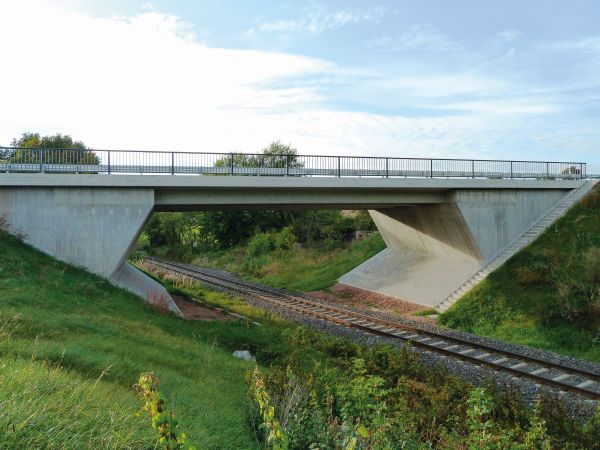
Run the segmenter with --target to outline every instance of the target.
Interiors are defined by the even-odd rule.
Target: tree
[[[42,137],[39,133],[32,133],[26,132],[18,139],[13,139],[11,146],[20,148],[18,150],[14,150],[10,156],[10,162],[37,164],[40,162],[40,150],[30,150],[42,148],[46,149],[43,154],[43,162],[46,164],[65,164],[88,165],[95,165],[99,164],[99,159],[94,152],[86,148],[85,144],[81,141],[74,141],[70,135],[56,134]]]
[[[273,142],[263,149],[260,154],[254,155],[248,155],[241,153],[233,153],[218,159],[215,164],[216,167],[228,167],[232,165],[233,158],[233,168],[296,168],[303,167],[303,163],[298,161],[297,150],[289,144],[284,144],[279,140]]]

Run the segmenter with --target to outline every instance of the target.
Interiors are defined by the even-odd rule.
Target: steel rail
[[[254,285],[222,276],[151,257],[145,258],[159,267],[199,280],[211,285],[235,291],[245,295],[251,294],[260,300],[271,302],[292,310],[345,326],[359,329],[372,334],[404,340],[420,348],[467,361],[477,365],[489,367],[497,371],[507,372],[522,378],[527,378],[539,384],[549,385],[564,391],[569,391],[600,401],[600,392],[587,388],[589,382],[600,384],[600,374],[582,369],[573,368],[549,361],[515,352],[451,336],[388,320],[378,318],[353,311],[312,301],[301,297]],[[544,369],[559,371],[561,375],[549,378],[535,374],[539,368],[531,372],[521,369],[525,366],[532,363]],[[562,374],[577,375],[587,379],[578,385],[570,384],[555,378],[561,378]],[[506,366],[496,362],[484,359],[495,355],[503,355],[503,363],[510,359],[521,362],[512,366]],[[474,356],[463,352],[473,353],[473,349],[485,351],[482,355]],[[460,345],[471,349],[456,351],[448,349]],[[437,345],[445,343],[454,343],[454,346],[444,348]],[[434,338],[446,342],[429,343]],[[407,332],[418,333],[407,338]],[[404,330],[398,334],[397,329]],[[334,318],[331,313],[338,314]]]

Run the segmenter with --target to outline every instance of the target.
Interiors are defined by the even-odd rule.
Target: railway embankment
[[[135,415],[140,406],[131,388],[142,372],[153,372],[161,381],[161,392],[177,417],[180,429],[188,436],[186,442],[200,448],[258,448],[263,444],[270,427],[277,423],[291,448],[306,448],[311,444],[330,445],[355,439],[361,449],[374,442],[386,446],[453,448],[510,445],[536,449],[533,442],[556,447],[593,448],[600,432],[597,418],[586,424],[576,420],[559,396],[540,396],[534,408],[528,406],[518,391],[500,391],[492,378],[479,387],[430,364],[420,355],[379,342],[375,346],[315,331],[223,293],[175,279],[167,284],[173,293],[186,293],[210,306],[221,307],[251,320],[211,320],[210,313],[191,321],[150,308],[133,295],[92,274],[57,261],[19,242],[15,237],[0,234],[0,300],[1,336],[0,399],[5,407],[0,412],[0,424],[6,432],[0,435],[0,448],[112,447],[139,448],[153,447],[156,439],[146,417]],[[256,357],[258,365],[232,357],[235,350],[246,350]],[[259,400],[269,402],[277,422],[261,416]]]

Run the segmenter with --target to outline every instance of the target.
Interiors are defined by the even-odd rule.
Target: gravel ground
[[[493,380],[499,389],[516,388],[521,391],[524,399],[528,404],[533,405],[539,392],[545,391],[564,403],[574,415],[582,420],[588,419],[597,408],[599,402],[583,399],[580,395],[559,391],[550,387],[538,385],[531,380],[515,377],[507,373],[494,371],[468,362],[418,348],[412,347],[413,351],[420,355],[422,363],[430,367],[443,367],[455,376],[477,385],[486,380]],[[334,303],[336,307],[379,318],[406,324],[427,331],[433,331],[451,337],[457,337],[473,343],[481,343],[498,349],[516,352],[561,364],[569,367],[588,370],[600,374],[600,364],[580,360],[555,353],[526,346],[508,343],[471,334],[453,330],[387,313],[359,307]],[[400,347],[404,346],[406,341],[369,334],[354,328],[348,328],[334,323],[321,320],[265,301],[261,301],[251,297],[244,297],[247,302],[288,320],[298,322],[333,335],[352,339],[362,344],[373,345],[385,343]],[[202,270],[283,293],[291,293],[319,303],[331,305],[332,302],[302,293],[292,292],[242,280],[228,272],[201,268]],[[193,269],[198,267],[190,265],[179,264]],[[233,294],[239,297],[238,293]]]

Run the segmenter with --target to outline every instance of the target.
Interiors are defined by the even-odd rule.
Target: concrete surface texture
[[[497,255],[564,198],[571,191],[557,190],[483,190],[457,190],[448,196],[448,202],[443,204],[419,205],[382,210],[371,211],[371,215],[383,237],[388,248],[340,278],[340,283],[380,293],[427,306],[435,307]]]
[[[125,262],[110,278],[111,283],[117,286],[125,289],[141,297],[151,304],[158,308],[165,308],[179,316],[183,315],[167,290],[159,283],[130,264]]]
[[[162,286],[134,268],[127,265],[126,260],[154,206],[154,193],[152,189],[135,188],[131,189],[115,188],[84,188],[80,187],[66,188],[55,187],[43,188],[0,188],[0,215],[6,219],[11,233],[21,236],[25,242],[63,261],[85,269],[103,277],[120,287],[124,287],[147,300],[163,297],[172,311],[179,312],[171,297]]]
[[[22,235],[25,242],[65,262],[85,268],[91,272],[109,279],[123,263],[142,229],[154,206],[154,198],[153,191],[148,189],[68,188],[13,188],[0,190],[0,214],[6,217],[11,233]]]

